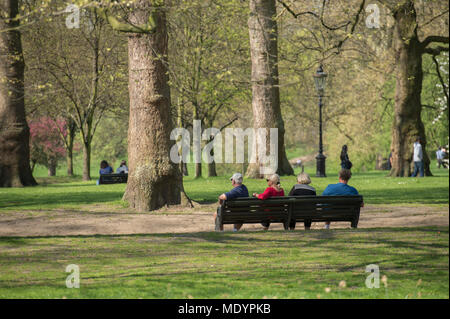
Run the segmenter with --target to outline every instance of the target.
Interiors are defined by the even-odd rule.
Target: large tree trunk
[[[18,0],[0,0],[0,10],[2,13],[0,20],[0,187],[15,187],[35,185],[37,184],[32,175],[30,164],[29,135],[29,128],[26,121],[24,99],[24,62],[22,49],[20,32],[15,27],[19,26],[19,20],[10,20],[18,15]]]
[[[154,15],[157,26],[152,34],[132,34],[128,39],[129,53],[129,81],[130,113],[128,137],[129,175],[124,200],[128,200],[130,207],[140,211],[151,211],[167,205],[180,204],[182,198],[181,194],[183,190],[181,173],[177,165],[171,162],[169,155],[170,149],[174,142],[170,140],[170,135],[173,125],[170,115],[170,92],[168,84],[167,67],[167,47],[168,43],[165,13],[158,8]],[[131,13],[130,22],[136,25],[147,23],[150,1],[137,1],[138,8]]]
[[[431,176],[430,167],[430,160],[426,151],[426,139],[424,126],[421,117],[421,96],[423,76],[422,63],[423,48],[418,38],[417,29],[416,13],[413,1],[407,1],[394,12],[395,23],[394,34],[396,61],[397,68],[396,77],[396,88],[394,114],[394,120],[392,132],[392,142],[391,147],[393,163],[390,176],[410,176],[413,168],[413,145],[417,137],[420,137],[423,151],[423,157],[425,172],[427,176]]]
[[[284,124],[281,113],[279,93],[277,35],[277,24],[273,17],[276,15],[276,7],[275,0],[250,0],[250,16],[248,22],[250,39],[250,43],[252,66],[252,92],[253,126],[255,129],[262,128],[278,128],[278,167],[276,172],[281,175],[290,175],[294,173],[292,168],[286,156],[284,141]],[[256,163],[251,163],[247,169],[246,176],[253,178],[259,178],[263,176],[260,173],[261,160],[256,154]],[[269,152],[269,130],[267,130],[266,139],[267,142],[266,151]],[[253,138],[257,149],[262,146],[258,144],[257,139]]]
[[[83,143],[83,175],[82,179],[85,181],[87,181],[91,180],[90,172],[91,160],[91,147],[90,143]]]

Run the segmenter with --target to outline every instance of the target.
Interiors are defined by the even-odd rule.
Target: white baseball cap
[[[241,173],[234,173],[232,177],[230,178],[231,182],[233,179],[236,183],[241,184],[243,181],[243,177]]]

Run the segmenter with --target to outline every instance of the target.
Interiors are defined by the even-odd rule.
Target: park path
[[[6,212],[0,213],[0,236],[57,236],[80,235],[148,234],[157,233],[184,233],[214,231],[214,224],[212,213],[215,209],[215,205],[197,205],[196,208],[181,213],[175,209],[171,209],[159,211],[155,214],[149,213],[112,212],[102,211],[82,211],[56,210],[44,212]],[[369,205],[362,209],[358,228],[399,227],[449,226],[449,212],[448,207],[430,207],[374,206]],[[244,225],[242,230],[262,230],[261,225]],[[349,228],[351,223],[333,223],[331,228]],[[313,223],[312,229],[323,229],[323,223]],[[273,224],[270,229],[277,230],[283,229],[281,224]],[[231,231],[232,225],[225,225],[225,231]],[[302,230],[304,225],[298,224],[297,229]]]

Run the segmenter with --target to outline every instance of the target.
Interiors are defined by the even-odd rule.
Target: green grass
[[[213,298],[449,298],[448,243],[448,227],[430,227],[413,229],[380,229],[282,232],[198,233],[161,235],[45,237],[29,238],[0,238],[0,298]],[[368,275],[365,271],[368,264],[378,264],[381,276],[387,276],[387,287],[380,280],[380,289],[369,289],[364,285]],[[80,266],[81,289],[65,288],[66,268],[70,263]],[[347,287],[339,287],[340,281],[345,281]]]
[[[230,298],[449,298],[448,227],[424,227],[416,228],[296,231],[200,233],[111,236],[23,237],[0,237],[0,298]],[[78,210],[94,213],[90,208],[96,205],[109,205],[115,209],[123,207],[122,197],[126,184],[96,186],[94,181],[82,182],[79,177],[46,177],[41,173],[36,187],[0,189],[0,214],[40,210],[50,212],[54,209]],[[448,207],[448,170],[436,171],[431,178],[388,178],[385,172],[376,171],[354,174],[350,184],[356,187],[364,197],[367,204],[377,205],[430,206]],[[228,176],[197,179],[190,176],[184,179],[184,186],[189,196],[198,202],[215,202],[218,195],[231,187]],[[378,264],[382,276],[387,276],[387,287],[382,282],[380,289],[368,289],[365,285],[366,276],[365,267],[370,264]],[[79,264],[81,273],[81,289],[65,289],[65,267],[70,264]],[[328,170],[328,178],[315,178],[313,168],[307,167],[314,185],[320,194],[328,183],[337,183],[337,171]],[[251,192],[262,192],[266,186],[265,180],[246,179],[245,183]],[[282,177],[282,184],[287,192],[295,182],[295,177]],[[340,281],[345,281],[347,287],[339,287]]]
[[[97,187],[95,179],[89,182],[82,182],[79,177],[70,178],[69,177],[43,177],[37,178],[40,185],[36,187],[18,188],[0,188],[0,211],[67,209],[79,209],[86,205],[98,203],[116,205],[121,205],[121,199],[125,189],[125,184],[103,185]],[[365,203],[369,204],[447,206],[449,201],[449,178],[447,170],[435,171],[433,177],[425,178],[394,178],[386,177],[386,171],[375,171],[363,173],[355,173],[349,184],[355,186],[364,197]],[[185,190],[192,199],[199,202],[215,202],[220,194],[227,191],[231,188],[229,176],[194,179],[191,175],[184,179]],[[314,178],[314,171],[309,171],[312,177],[312,184],[320,194],[329,183],[337,183],[337,172],[329,172],[327,178]],[[266,186],[266,182],[262,180],[247,179],[244,181],[250,192],[262,192]],[[295,176],[282,177],[282,185],[287,193],[295,183]]]

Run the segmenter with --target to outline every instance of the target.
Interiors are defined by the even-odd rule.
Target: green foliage
[[[101,158],[106,160],[116,168],[121,160],[127,160],[127,138],[128,122],[126,118],[108,116],[103,119],[103,124],[97,129],[92,146],[92,151],[96,158]],[[99,166],[95,162],[96,167]]]

